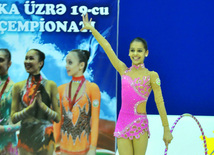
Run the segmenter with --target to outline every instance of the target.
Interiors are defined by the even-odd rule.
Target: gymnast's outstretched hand
[[[168,128],[164,128],[164,133],[163,140],[165,143],[166,149],[168,149],[168,144],[171,143],[171,142],[173,138],[173,137],[171,133],[169,128],[167,127]]]
[[[88,16],[88,15],[87,12],[85,16],[83,13],[82,18],[84,26],[80,31],[83,31],[84,29],[91,30],[89,29],[93,28],[91,24],[92,19],[91,17],[89,21]]]

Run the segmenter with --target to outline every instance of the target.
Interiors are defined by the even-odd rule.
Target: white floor
[[[204,155],[205,153],[204,144],[201,138],[201,132],[198,126],[198,125],[193,118],[186,116],[181,119],[177,124],[174,129],[172,134],[174,138],[170,145],[168,150],[167,155]],[[146,155],[164,155],[165,149],[164,143],[162,139],[163,139],[163,130],[161,122],[159,115],[148,115],[150,131],[151,134],[148,145]],[[196,118],[200,123],[204,131],[207,138],[208,155],[214,155],[214,116],[210,117],[206,116],[195,116]],[[174,115],[172,116],[168,116],[169,123],[171,129],[171,127],[175,121],[179,116]],[[119,155],[118,150],[115,155]]]

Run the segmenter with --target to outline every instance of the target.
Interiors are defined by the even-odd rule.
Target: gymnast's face
[[[39,56],[37,52],[38,51],[33,50],[29,50],[31,51],[28,51],[25,57],[25,61],[24,62],[25,68],[27,72],[33,75],[36,75],[40,73],[40,67],[41,67],[43,62],[41,62],[43,61],[39,62]]]
[[[83,73],[81,63],[79,63],[79,59],[77,53],[75,52],[69,52],[67,56],[66,57],[66,68],[68,76],[72,76],[77,77],[82,75]]]
[[[5,52],[0,50],[0,76],[6,75],[8,72],[8,70],[11,64],[11,62],[8,62],[8,60],[6,56],[6,53]]]
[[[144,60],[147,55],[148,57],[148,50],[146,51],[142,42],[137,41],[133,41],[135,42],[131,43],[129,51],[129,55],[133,65],[138,65],[144,63]]]

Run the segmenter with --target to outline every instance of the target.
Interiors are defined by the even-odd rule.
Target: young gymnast
[[[83,15],[83,20],[84,26],[81,30],[87,29],[91,31],[93,35],[104,50],[113,66],[118,71],[122,78],[122,104],[121,108],[116,125],[114,136],[117,137],[117,142],[119,153],[121,155],[142,155],[146,153],[147,146],[149,134],[150,134],[149,130],[148,121],[146,113],[146,106],[147,100],[151,91],[153,90],[157,107],[161,118],[164,131],[163,139],[167,148],[173,137],[170,131],[169,126],[161,89],[160,85],[160,81],[158,73],[153,71],[149,71],[144,64],[144,60],[149,54],[146,41],[139,37],[134,39],[130,44],[129,52],[129,56],[132,61],[132,65],[129,69],[122,61],[119,60],[108,41],[90,24],[92,19],[88,20],[88,14]]]
[[[21,127],[20,132],[18,138],[18,149],[20,155],[52,155],[55,147],[53,132],[53,122],[59,122],[61,117],[60,112],[60,107],[59,103],[57,85],[52,81],[44,79],[40,73],[40,71],[44,64],[45,54],[37,49],[31,49],[26,54],[24,63],[26,71],[29,73],[28,79],[14,84],[12,92],[12,105],[11,118],[13,123],[21,122]]]
[[[89,51],[77,49],[69,52],[66,57],[66,66],[67,74],[72,77],[71,82],[62,85],[58,87],[59,92],[62,117],[60,123],[54,123],[54,133],[56,141],[59,145],[61,155],[76,155],[74,154],[83,155],[96,155],[96,149],[98,137],[99,118],[100,104],[100,99],[101,97],[99,87],[94,83],[90,82],[86,80],[83,74],[86,69],[88,60],[90,55]]]
[[[18,124],[13,125],[10,118],[11,107],[12,99],[12,88],[14,83],[10,78],[8,74],[9,67],[11,66],[11,54],[9,50],[7,49],[0,49],[0,155],[18,155],[17,144],[17,140],[16,131],[20,129],[20,125]]]

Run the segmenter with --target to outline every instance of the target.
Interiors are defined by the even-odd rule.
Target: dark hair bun
[[[73,50],[69,52],[76,52],[79,59],[79,62],[84,62],[85,64],[85,68],[84,66],[83,72],[86,70],[88,61],[90,56],[90,52],[86,50],[76,49]]]
[[[6,56],[9,63],[11,60],[11,54],[9,50],[5,48],[0,48],[0,51],[2,51],[6,53]]]
[[[44,65],[45,55],[41,50],[37,49],[30,49],[36,51],[39,56],[39,62],[43,61],[43,63],[40,69],[41,70],[42,69]]]
[[[90,56],[90,52],[86,50],[82,50],[80,51],[84,52],[85,55],[88,62]]]

